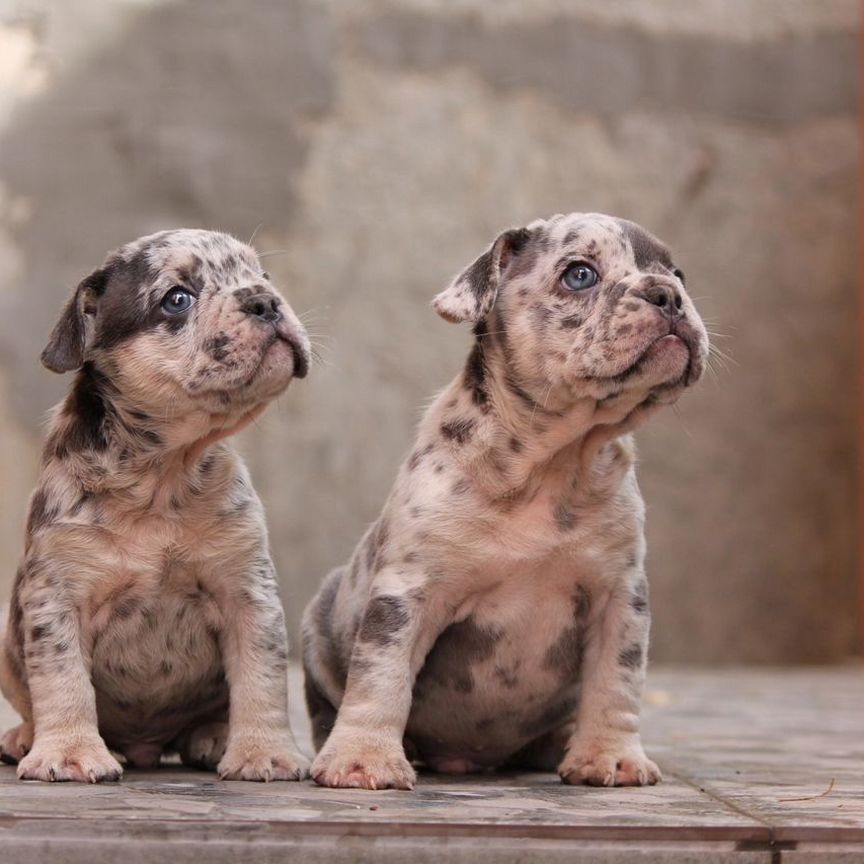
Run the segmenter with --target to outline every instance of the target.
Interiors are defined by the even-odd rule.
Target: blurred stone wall
[[[461,366],[469,334],[435,317],[428,299],[502,228],[562,210],[603,210],[640,221],[671,244],[720,348],[730,356],[698,390],[639,435],[649,519],[649,562],[655,612],[654,658],[714,663],[832,661],[855,652],[855,602],[857,49],[858,5],[854,0],[606,0],[390,0],[254,0],[1,0],[0,22],[0,595],[8,591],[19,549],[26,498],[36,475],[41,419],[67,383],[39,367],[39,352],[66,293],[110,248],[145,232],[178,225],[216,227],[255,239],[296,310],[308,313],[324,361],[241,439],[266,505],[292,629],[321,576],[345,557],[381,504],[424,404]]]

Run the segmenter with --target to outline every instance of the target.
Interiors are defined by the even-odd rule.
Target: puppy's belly
[[[430,767],[446,772],[499,766],[532,740],[564,724],[578,706],[581,674],[582,630],[569,625],[541,639],[536,629],[532,634],[481,629],[470,618],[447,629],[436,642],[416,682],[406,735],[418,754]]]
[[[99,729],[110,745],[122,750],[126,744],[141,742],[167,743],[192,723],[221,718],[227,713],[228,690],[218,641],[215,610],[206,598],[176,593],[169,593],[160,597],[127,597],[115,603],[107,613],[100,610],[107,622],[94,635],[92,679],[96,693]]]

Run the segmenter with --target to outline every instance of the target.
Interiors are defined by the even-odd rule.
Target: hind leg
[[[313,744],[316,752],[323,746],[335,723],[337,712],[317,683],[311,670],[304,661],[304,692],[312,729]]]
[[[512,770],[552,772],[556,771],[564,756],[567,742],[572,731],[571,723],[540,736],[532,741],[515,754],[509,758],[503,767]]]
[[[29,752],[32,747],[34,733],[29,693],[23,674],[23,668],[19,654],[12,642],[11,629],[8,625],[9,621],[9,607],[4,607],[0,612],[0,691],[20,716],[23,722],[0,735],[0,761],[10,764],[15,764]]]
[[[228,721],[214,721],[193,727],[182,735],[174,745],[178,751],[182,761],[186,766],[201,768],[207,770],[215,770],[225,752],[228,733]]]

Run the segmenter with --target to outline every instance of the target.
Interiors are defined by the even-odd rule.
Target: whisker
[[[259,222],[255,228],[246,244],[247,245],[251,246],[258,232],[263,226],[264,222]]]

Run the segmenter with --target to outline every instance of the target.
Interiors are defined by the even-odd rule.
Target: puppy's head
[[[708,350],[707,331],[686,292],[683,273],[676,267],[666,246],[635,223],[603,215],[572,213],[503,232],[485,252],[434,299],[435,309],[449,321],[475,321],[478,332],[502,347],[507,380],[540,400],[551,390],[578,398],[586,396],[601,399],[629,390],[640,390],[662,401],[671,401],[702,375]]]
[[[284,299],[271,284],[253,249],[225,234],[201,230],[178,229],[147,236],[121,247],[109,256],[103,266],[82,281],[65,308],[42,355],[43,364],[54,372],[68,372],[90,363],[102,373],[129,404],[146,409],[199,410],[215,413],[250,410],[283,392],[293,377],[303,378],[309,365],[309,344],[304,329]]]

